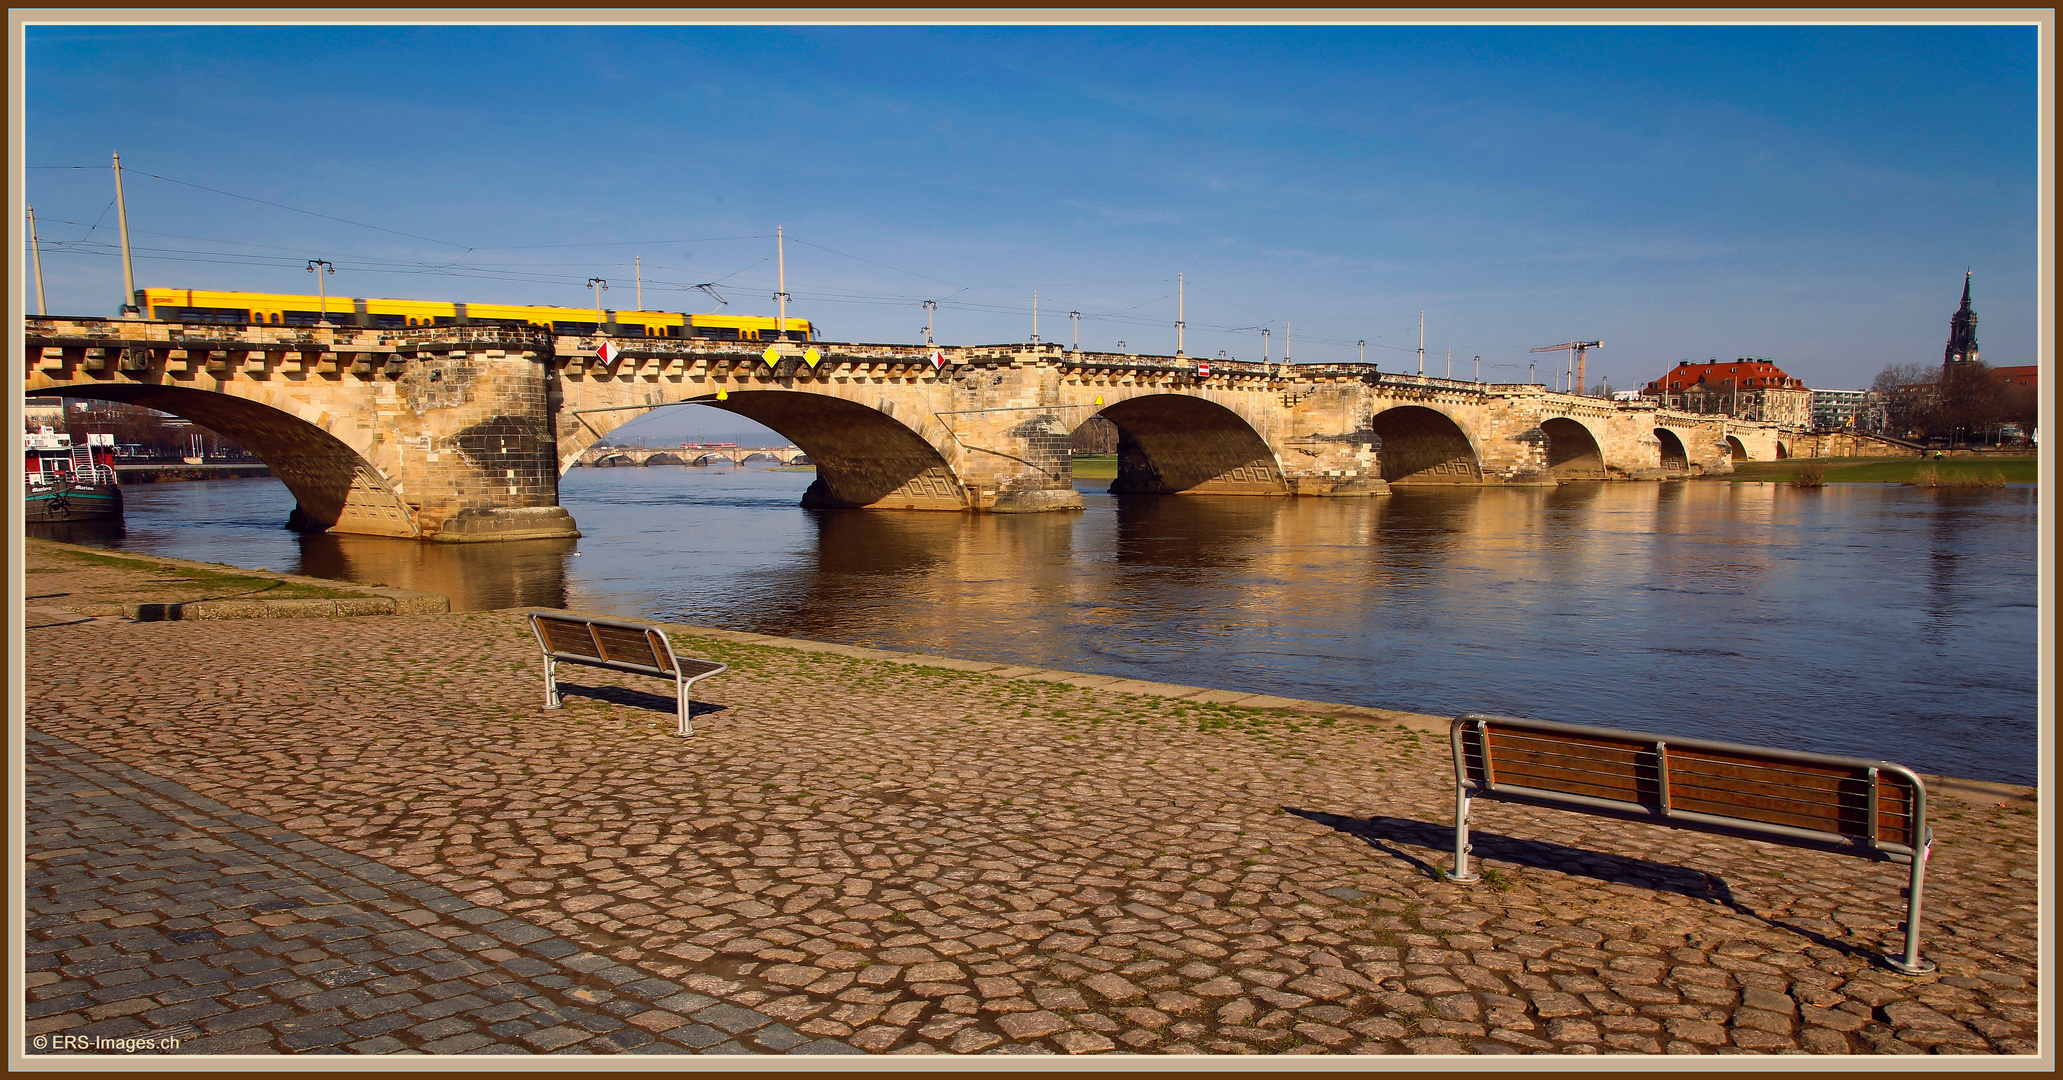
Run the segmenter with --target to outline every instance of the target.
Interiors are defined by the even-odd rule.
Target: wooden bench
[[[1758,840],[1910,865],[1904,956],[1886,958],[1892,969],[1915,976],[1936,967],[1920,956],[1920,920],[1925,867],[1932,838],[1926,819],[1926,792],[1920,777],[1904,766],[1885,762],[1501,716],[1466,714],[1450,724],[1456,787],[1455,869],[1448,880],[1466,884],[1481,880],[1470,870],[1468,833],[1471,800],[1484,798]]]
[[[546,708],[555,709],[562,707],[557,684],[557,665],[562,662],[673,679],[676,685],[679,736],[692,735],[690,691],[694,682],[726,671],[726,664],[675,656],[665,635],[658,629],[634,623],[553,612],[532,612],[531,625],[545,657]]]

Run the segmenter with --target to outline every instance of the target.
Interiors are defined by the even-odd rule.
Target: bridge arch
[[[671,452],[661,451],[647,456],[642,463],[646,466],[663,465],[684,465],[685,463],[681,457]]]
[[[1168,493],[1278,495],[1289,494],[1280,465],[1265,439],[1237,412],[1202,397],[1184,394],[1154,393],[1130,397],[1106,406],[1098,414],[1118,428],[1118,475],[1108,490],[1118,493]]]
[[[302,415],[307,406],[248,384],[237,394],[170,385],[108,382],[103,384],[70,385],[29,392],[126,403],[174,415],[217,431],[252,452],[289,488],[297,502],[287,525],[303,531],[344,531],[364,535],[415,537],[421,534],[413,508],[400,497],[385,473],[368,458],[374,445],[355,446]]]
[[[1588,427],[1579,421],[1564,416],[1543,420],[1539,427],[1548,437],[1547,460],[1549,471],[1558,479],[1574,480],[1607,479],[1607,473],[1600,444]]]
[[[1729,433],[1723,440],[1728,449],[1731,460],[1736,462],[1749,460],[1750,456],[1746,447],[1740,438]]]
[[[1461,485],[1482,483],[1481,459],[1463,427],[1443,412],[1420,405],[1400,405],[1377,413],[1370,425],[1380,440],[1380,457],[1383,479],[1393,485]]]
[[[696,402],[750,419],[778,432],[817,464],[817,475],[802,499],[805,507],[966,510],[970,503],[954,466],[933,443],[890,414],[837,396],[781,390],[741,390],[728,393],[724,401],[709,400]]]
[[[1660,467],[1668,472],[1689,473],[1689,457],[1684,443],[1676,433],[1666,428],[1656,427],[1653,432],[1659,444]]]

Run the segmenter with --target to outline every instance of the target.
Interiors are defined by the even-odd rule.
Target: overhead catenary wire
[[[339,270],[357,274],[499,282],[549,288],[580,287],[597,262],[544,263],[473,260],[468,255],[489,252],[602,250],[684,244],[751,242],[771,238],[772,234],[747,233],[709,237],[659,238],[523,245],[467,244],[298,206],[167,175],[138,170],[130,163],[124,173],[331,222],[454,249],[460,254],[450,259],[417,259],[359,254],[336,256]],[[806,239],[789,236],[797,244],[914,279],[949,286],[958,292],[941,297],[796,283],[794,295],[798,302],[880,307],[915,306],[933,298],[939,306],[974,313],[1016,317],[1026,314],[1026,306],[969,294],[1026,287],[1018,284],[971,284],[924,273]],[[237,265],[261,268],[299,268],[309,249],[137,229],[140,234],[245,249],[238,252],[167,246],[134,249],[135,256],[152,261],[200,265]],[[654,286],[691,291],[706,286],[756,284],[749,274],[775,257],[772,252],[725,274],[655,263],[646,269],[662,272],[649,279]],[[1082,322],[1128,327],[1163,326],[1167,320],[1141,316],[1141,310],[1178,299],[1179,289],[1122,307],[1074,303]],[[115,203],[111,199],[92,224],[43,218],[44,223],[86,228],[85,235],[73,240],[43,239],[41,253],[53,256],[115,257],[112,246],[96,239],[98,229]],[[1207,286],[1187,281],[1186,286],[1238,311],[1262,319],[1260,327],[1183,320],[1193,330],[1238,335],[1284,322]],[[1299,345],[1355,349],[1362,341],[1379,350],[1408,353],[1414,349],[1386,344],[1381,339],[1397,331],[1380,329],[1348,339],[1303,332],[1297,338]],[[1171,278],[1119,281],[1036,283],[1040,289],[1101,288],[1173,282]],[[1497,347],[1451,338],[1447,342],[1460,351],[1496,352]],[[27,166],[42,171],[93,171],[106,166]],[[1428,317],[1428,331],[1447,338],[1442,324]],[[1486,359],[1492,369],[1518,366]],[[671,280],[667,275],[686,273],[694,280]]]

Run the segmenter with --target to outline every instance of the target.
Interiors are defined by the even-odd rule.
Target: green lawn
[[[1108,456],[1075,456],[1072,460],[1073,476],[1077,479],[1114,479],[1117,475],[1117,458],[1113,455]]]
[[[366,593],[238,574],[230,566],[218,571],[167,564],[149,560],[85,552],[63,548],[53,548],[50,553],[79,563],[162,575],[158,581],[199,587],[211,592],[251,599],[313,599],[366,598]]]
[[[2008,483],[2038,483],[2038,459],[2030,457],[1921,459],[1917,458],[1860,458],[1788,459],[1771,462],[1736,462],[1734,472],[1709,478],[1737,482],[1788,482],[1796,477],[1801,467],[1814,464],[1824,469],[1827,483],[1910,483],[1922,469],[1932,469],[1943,481],[1970,480],[1998,480]]]

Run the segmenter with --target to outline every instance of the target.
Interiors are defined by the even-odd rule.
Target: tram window
[[[408,320],[405,316],[392,314],[376,314],[374,317],[376,321],[376,326],[383,328],[396,328],[414,324],[412,320]]]
[[[170,313],[170,321],[207,324],[243,324],[249,312],[243,309],[181,307],[179,308],[159,308],[161,313]]]
[[[596,331],[598,324],[591,322],[580,322],[554,321],[551,325],[551,329],[556,333],[562,335],[587,335],[592,334]]]

